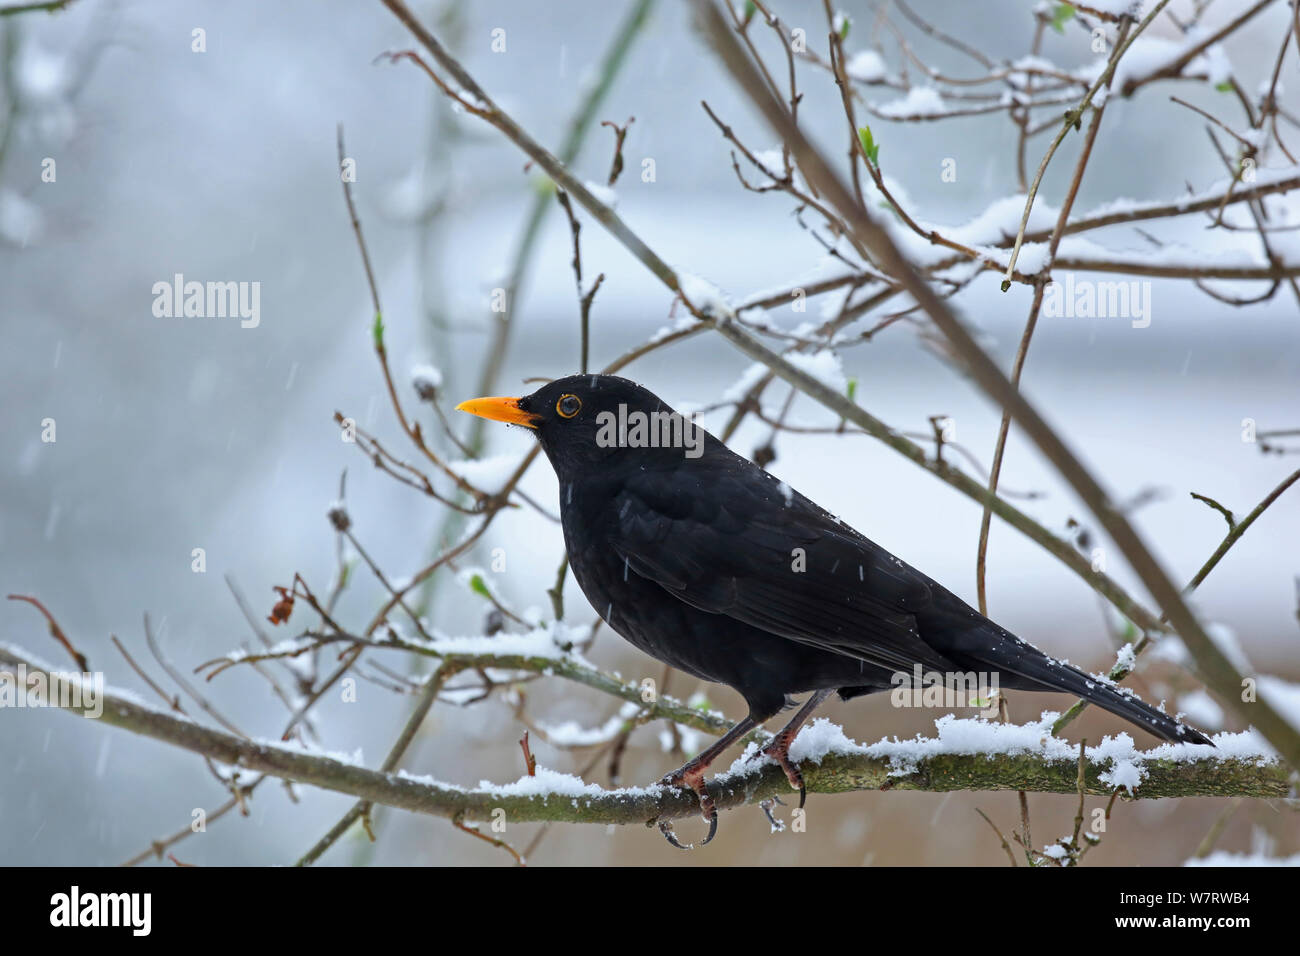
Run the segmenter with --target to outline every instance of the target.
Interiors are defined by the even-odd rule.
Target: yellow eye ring
[[[565,394],[558,399],[555,407],[557,414],[566,419],[570,419],[576,416],[581,409],[581,401],[576,395],[570,394]]]

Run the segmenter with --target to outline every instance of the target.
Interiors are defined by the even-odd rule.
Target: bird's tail
[[[985,661],[999,670],[1001,685],[1012,689],[1048,691],[1065,691],[1076,695],[1147,730],[1163,740],[1214,745],[1206,735],[1147,704],[1130,691],[1089,675],[1072,665],[1051,658],[1026,643],[1013,639],[1009,641],[996,641]]]

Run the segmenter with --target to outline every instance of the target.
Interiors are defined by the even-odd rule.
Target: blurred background
[[[81,1],[62,12],[0,19],[3,95],[0,135],[0,577],[4,592],[39,596],[110,683],[149,693],[109,642],[114,634],[148,667],[141,617],[149,612],[165,652],[184,672],[253,638],[224,578],[233,578],[260,616],[296,571],[323,592],[335,571],[335,538],[325,514],[347,469],[347,502],[359,540],[394,579],[414,573],[433,552],[447,516],[435,503],[374,470],[331,420],[338,409],[406,455],[371,345],[369,294],[339,185],[335,126],[344,124],[358,203],[383,301],[389,356],[404,401],[432,435],[439,429],[407,384],[413,365],[440,367],[446,407],[474,394],[491,336],[491,290],[502,285],[540,179],[517,149],[478,119],[452,112],[417,68],[374,61],[413,39],[379,3],[231,0],[225,3]],[[1224,518],[1189,496],[1201,492],[1243,515],[1298,465],[1242,440],[1243,418],[1264,430],[1300,427],[1300,308],[1287,290],[1251,308],[1229,308],[1180,281],[1154,281],[1149,328],[1122,319],[1043,318],[1030,351],[1023,388],[1122,501],[1143,500],[1132,516],[1176,580],[1187,581],[1223,538]],[[777,145],[722,73],[678,0],[659,0],[596,117],[630,125],[617,210],[664,259],[740,299],[827,269],[824,252],[792,219],[790,198],[742,191],[702,98],[755,150]],[[0,725],[0,864],[117,864],[227,799],[198,757],[55,711],[3,710]],[[1005,864],[978,806],[1008,833],[1019,817],[1014,793],[811,795],[808,833],[773,835],[757,807],[728,813],[708,850],[684,855],[644,828],[556,827],[530,858],[533,864]],[[525,129],[554,150],[631,3],[495,1],[411,6]],[[779,437],[772,471],[973,603],[979,508],[871,438]],[[1199,117],[1167,102],[1171,91],[1235,119],[1234,105],[1204,84],[1158,84],[1111,103],[1075,210],[1119,199],[1168,200],[1224,179]],[[1011,123],[998,115],[938,123],[872,123],[884,170],[923,219],[957,227],[1016,190]],[[1292,492],[1265,514],[1196,593],[1195,606],[1233,635],[1257,668],[1297,680],[1300,497]],[[989,558],[990,615],[1044,649],[1093,670],[1114,661],[1113,623],[1080,580],[1016,532],[994,522]],[[1000,413],[905,324],[842,356],[862,406],[897,429],[928,434],[930,415],[952,416],[958,442],[988,463]],[[552,202],[513,312],[515,325],[495,390],[519,395],[525,378],[574,372],[579,335],[568,225]],[[352,804],[337,794],[266,784],[248,805],[173,849],[179,860],[206,865],[292,863]],[[438,703],[404,766],[464,786],[519,777],[521,725],[501,698],[467,707]],[[583,265],[606,276],[592,312],[592,362],[599,367],[676,319],[668,293],[584,214]],[[1227,802],[1207,799],[1120,804],[1090,864],[1176,864],[1190,856]],[[510,858],[437,819],[380,811],[375,845],[354,829],[322,862],[505,865]],[[510,606],[544,615],[563,543],[557,525],[525,507],[499,517],[469,564],[503,547],[508,566],[492,583]],[[650,355],[624,371],[682,409],[714,403],[751,365],[719,337],[705,335]],[[328,694],[316,712],[322,744],[378,765],[409,711],[410,699],[363,681],[354,704]],[[1030,2],[914,2],[917,13],[999,60],[1024,55],[1035,31]],[[261,283],[261,320],[155,317],[153,286],[174,277]],[[1018,504],[1055,531],[1088,515],[1014,429],[1001,484],[1042,497]],[[1025,286],[1002,295],[989,272],[955,301],[1009,368],[1031,298]],[[204,687],[214,703],[254,736],[279,736],[285,709],[252,670],[235,668]],[[1236,811],[1218,846],[1234,852],[1300,852],[1294,812],[1250,802]],[[1247,91],[1268,81],[1289,9],[1277,3],[1234,35],[1223,51]],[[894,710],[884,698],[832,704],[823,711],[859,741],[932,732],[935,713]],[[529,686],[531,717],[597,727],[618,703],[556,680]],[[801,120],[839,156],[844,122],[832,78],[803,69]],[[481,633],[488,605],[445,573],[429,610],[443,633]],[[0,637],[65,666],[41,619],[27,604],[0,603]],[[634,734],[622,779],[648,783],[679,764],[653,725]],[[588,657],[631,680],[663,670],[604,629]],[[337,609],[340,620],[361,628],[382,602],[383,590],[360,566]],[[850,52],[880,44],[891,71],[899,66],[897,43],[872,31],[873,6],[848,1]],[[1071,829],[1073,797],[1030,796],[1038,844]],[[1047,32],[1042,55],[1070,69],[1092,61],[1086,31]],[[1149,662],[1131,685],[1154,701],[1196,686],[1161,662]],[[614,137],[596,127],[573,165],[583,179],[604,183]],[[739,697],[676,674],[669,690],[741,715]],[[1080,139],[1069,139],[1045,179],[1042,201],[1060,204]],[[776,10],[825,45],[820,3],[777,2]],[[973,66],[912,29],[908,39],[930,62],[962,74]],[[1093,711],[1071,727],[1071,739],[1138,730]],[[518,429],[488,430],[488,454],[522,455],[532,440]],[[1013,694],[1017,721],[1069,705],[1063,696]],[[1205,239],[1205,219],[1188,216],[1152,230],[1194,246]],[[554,510],[555,480],[540,463],[521,487]],[[1135,229],[1114,226],[1096,240],[1119,251],[1148,248]],[[571,771],[587,758],[533,741],[542,764]],[[1284,102],[1294,114],[1300,81],[1294,49],[1283,66]],[[731,444],[746,455],[769,437],[752,419]],[[566,596],[571,622],[595,618],[571,579]],[[792,423],[834,424],[815,404],[797,401]],[[1143,591],[1116,555],[1107,570],[1138,595]],[[1205,22],[1226,23],[1244,4],[1222,2]],[[787,329],[820,314],[814,300],[807,316],[770,312]],[[506,837],[522,848],[537,828],[518,824]],[[956,159],[956,182],[940,180],[942,159]],[[1035,165],[1048,143],[1038,136],[1027,153]],[[56,421],[57,441],[42,441],[43,420]]]

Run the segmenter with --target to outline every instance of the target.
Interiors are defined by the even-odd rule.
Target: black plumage
[[[1120,689],[1049,657],[977,612],[964,601],[684,419],[649,391],[622,377],[582,374],[555,380],[522,399],[473,399],[460,409],[532,428],[559,479],[562,524],[572,572],[590,603],[615,631],[650,656],[701,679],[731,686],[745,698],[750,712],[731,732],[665,780],[694,787],[712,824],[717,818],[703,785],[703,771],[727,746],[792,703],[792,694],[813,693],[793,721],[765,748],[802,792],[802,779],[786,753],[800,725],[831,692],[846,698],[892,689],[919,664],[926,673],[995,673],[1002,689],[1067,692],[1080,696],[1166,740],[1210,743],[1205,736]]]

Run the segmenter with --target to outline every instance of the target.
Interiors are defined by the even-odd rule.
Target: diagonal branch
[[[556,821],[595,824],[638,824],[698,815],[699,800],[690,790],[660,786],[607,790],[552,771],[525,778],[523,786],[466,788],[398,773],[375,771],[331,756],[308,752],[280,742],[247,740],[144,705],[132,695],[105,688],[101,722],[236,766],[412,812],[462,820],[491,820],[502,811],[510,822]],[[1056,740],[1058,750],[988,755],[946,751],[934,741],[904,741],[864,746],[850,745],[800,762],[810,793],[841,793],[858,790],[1020,790],[1070,794],[1079,792],[1078,767],[1069,744]],[[1185,744],[1130,756],[1140,769],[1141,782],[1132,794],[1136,798],[1215,796],[1285,797],[1291,791],[1286,768],[1262,754],[1226,759],[1192,756]],[[708,788],[721,809],[757,803],[790,790],[783,770],[770,762],[753,762],[712,780]],[[23,666],[46,677],[53,700],[66,699],[73,679],[48,670],[17,648],[0,644],[0,666]],[[1111,794],[1116,788],[1106,780],[1111,760],[1097,755],[1086,767],[1084,789],[1091,794]],[[915,755],[917,746],[929,746],[928,754]]]

